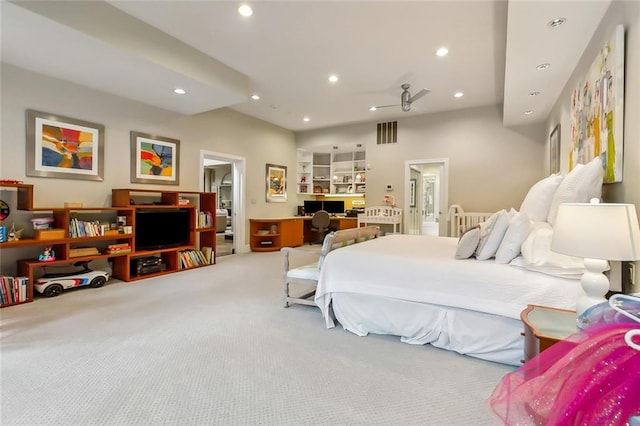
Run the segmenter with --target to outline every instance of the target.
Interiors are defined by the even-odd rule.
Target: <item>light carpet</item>
[[[338,327],[328,331],[317,307],[297,305],[284,309],[282,284],[283,257],[279,252],[238,254],[219,258],[217,265],[130,283],[113,280],[101,289],[82,288],[1,310],[1,424],[62,424],[159,425],[163,424],[252,425],[464,425],[499,424],[485,402],[502,376],[514,368],[426,346],[409,346],[393,336],[358,337]]]

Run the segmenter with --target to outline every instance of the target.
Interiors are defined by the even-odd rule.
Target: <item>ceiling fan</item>
[[[403,91],[401,95],[401,104],[386,105],[378,106],[374,106],[370,107],[370,111],[374,111],[380,108],[392,107],[397,106],[401,106],[401,109],[405,112],[411,111],[411,104],[425,95],[431,92],[431,91],[425,88],[421,89],[418,93],[417,91],[412,97],[409,91],[410,85],[406,83],[401,85]]]

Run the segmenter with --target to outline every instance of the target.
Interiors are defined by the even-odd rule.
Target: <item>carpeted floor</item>
[[[326,330],[318,308],[298,305],[282,308],[282,255],[276,252],[240,254],[218,258],[218,265],[131,283],[112,281],[100,289],[83,288],[1,310],[1,424],[6,425],[65,424],[155,425],[160,424],[259,425],[477,425],[498,423],[488,409],[485,401],[502,376],[514,368],[475,359],[428,346],[410,346],[393,336],[358,337],[339,328]]]

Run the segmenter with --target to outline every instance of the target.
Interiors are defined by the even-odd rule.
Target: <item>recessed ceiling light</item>
[[[371,106],[369,109],[369,111],[375,111],[378,109],[374,106]]]
[[[533,97],[540,95],[540,92],[538,91],[533,91],[529,93],[528,92],[528,96]]]
[[[310,118],[308,117],[304,117],[303,120],[305,122],[309,122],[310,120]]]
[[[457,98],[460,98],[464,96],[464,93],[462,92],[456,92],[453,96]]]
[[[261,97],[257,94],[253,94],[252,96],[251,94],[251,99],[255,100],[259,100],[260,98]]]
[[[528,111],[524,111],[525,116],[526,115],[530,115],[533,114],[534,111],[532,110],[526,110]]]
[[[249,5],[243,4],[238,9],[238,11],[242,16],[247,17],[251,16],[253,14],[253,10],[252,9]]]
[[[442,57],[447,55],[448,53],[448,49],[445,47],[441,47],[436,51],[436,55]]]
[[[329,76],[328,80],[333,83],[337,82],[338,80],[338,76],[334,74],[333,74]]]
[[[538,70],[545,70],[549,68],[550,68],[550,64],[546,63],[544,63],[539,65],[535,68]]]
[[[547,24],[549,27],[554,28],[559,26],[563,24],[566,20],[566,18],[564,18],[560,17],[552,20]]]
[[[185,90],[181,88],[176,88],[172,91],[174,91],[174,93],[182,95],[186,94],[186,90]]]

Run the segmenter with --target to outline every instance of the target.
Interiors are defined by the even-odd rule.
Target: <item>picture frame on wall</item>
[[[571,94],[570,105],[570,138],[568,146],[568,158],[569,172],[578,164],[585,164],[597,157],[601,158],[604,171],[603,183],[622,182],[623,173],[624,99],[624,80],[625,40],[624,27],[621,23],[615,29],[612,35],[602,46],[583,78],[579,80]]]
[[[410,186],[409,203],[409,207],[416,207],[416,189],[417,179],[410,179]]]
[[[287,168],[286,166],[271,164],[266,164],[266,202],[286,202],[287,198]]]
[[[26,175],[36,177],[60,178],[77,180],[104,181],[104,140],[105,126],[100,124],[40,111],[26,110]]]
[[[559,173],[560,171],[561,140],[560,134],[561,126],[559,123],[553,130],[550,135],[549,139],[550,155],[550,174]]]
[[[130,131],[131,151],[131,174],[130,179],[132,183],[154,184],[167,185],[179,185],[179,176],[180,140],[134,131]]]

